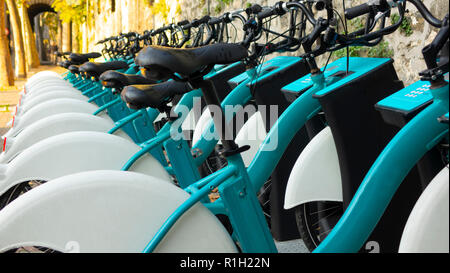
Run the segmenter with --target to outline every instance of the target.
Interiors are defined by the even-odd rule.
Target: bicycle
[[[84,189],[86,200],[93,198],[93,188],[99,189],[104,187],[120,189],[126,191],[120,205],[130,209],[131,197],[135,202],[138,198],[147,207],[156,207],[152,212],[154,218],[151,224],[141,219],[149,219],[142,214],[134,219],[131,227],[127,221],[121,222],[124,229],[133,230],[133,234],[140,234],[124,243],[125,236],[107,244],[101,237],[95,244],[84,240],[79,243],[86,251],[105,250],[99,248],[110,246],[109,251],[116,250],[121,246],[123,250],[139,251],[144,244],[141,238],[154,236],[150,243],[144,248],[146,252],[155,251],[235,251],[233,242],[222,226],[214,224],[217,219],[200,204],[192,208],[198,201],[205,198],[210,191],[218,187],[221,199],[206,205],[214,214],[226,214],[230,220],[233,230],[233,235],[242,251],[255,252],[274,252],[276,249],[260,206],[255,194],[270,174],[281,156],[288,143],[280,143],[276,151],[264,151],[264,147],[273,141],[277,130],[279,138],[289,140],[304,124],[308,118],[313,116],[320,108],[318,102],[313,99],[311,95],[324,87],[342,84],[342,77],[326,77],[314,67],[314,62],[310,59],[314,74],[312,78],[316,86],[308,90],[286,109],[269,132],[263,144],[247,171],[240,155],[247,147],[238,147],[233,140],[224,139],[224,131],[220,132],[224,149],[223,154],[228,159],[228,165],[216,173],[197,182],[186,188],[187,192],[191,193],[190,197],[180,189],[156,179],[129,172],[102,171],[82,173],[64,177],[47,183],[7,206],[0,214],[3,232],[18,224],[2,220],[13,214],[22,219],[30,215],[30,209],[23,209],[24,204],[41,195],[47,196],[46,202],[54,202],[58,197],[47,194],[57,188],[66,189],[59,197],[70,198],[65,207],[66,211],[76,211],[78,205],[72,197],[77,190]],[[149,75],[155,77],[174,77],[179,80],[187,80],[193,85],[202,89],[204,97],[209,105],[219,105],[211,84],[203,80],[203,73],[209,72],[203,67],[212,65],[212,60],[199,58],[189,64],[184,63],[182,59],[175,56],[170,63],[157,60],[167,52],[175,53],[177,49],[163,49],[155,47],[150,47],[137,58],[137,63],[155,74]],[[214,61],[230,62],[247,56],[246,48],[238,45],[217,45],[203,48],[210,54],[218,49],[228,52]],[[313,43],[328,26],[317,24],[315,19],[310,17],[314,24],[322,26],[308,36]],[[46,247],[54,247],[58,250],[63,250],[64,239],[49,240],[53,243],[46,243]],[[280,6],[284,8],[293,8],[304,9],[305,5],[295,2],[290,2]],[[226,124],[224,116],[214,115],[217,124]],[[105,190],[104,200],[111,200],[115,192]],[[99,206],[91,206],[91,210],[96,209],[105,215],[112,215]],[[114,185],[102,182],[106,176],[114,179]],[[346,80],[357,77],[367,69],[347,76]],[[89,223],[88,218],[77,218],[78,223]],[[50,230],[43,230],[42,238],[49,236]],[[263,11],[269,16],[278,10]],[[59,214],[61,223],[69,219]],[[170,200],[167,204],[155,196],[162,196],[163,200]],[[201,216],[212,220],[207,224]],[[181,217],[187,210],[190,217]],[[63,228],[66,232],[70,227],[64,224]],[[185,75],[186,71],[198,73]],[[121,179],[123,183],[117,182],[117,176]],[[144,233],[141,224],[146,225]],[[251,32],[248,41],[253,39]],[[41,205],[36,202],[35,209]],[[155,190],[159,185],[163,189]],[[154,204],[150,196],[155,197]],[[209,235],[214,232],[214,239]],[[109,230],[102,229],[110,235]],[[180,53],[186,49],[178,49]]]

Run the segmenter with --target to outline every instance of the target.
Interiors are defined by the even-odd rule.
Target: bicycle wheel
[[[34,181],[29,181],[18,184],[14,186],[0,196],[0,210],[17,198],[21,195],[38,186],[46,182],[44,181],[40,181],[32,180]]]
[[[310,251],[314,250],[326,237],[339,220],[343,213],[343,202],[319,201],[315,202],[311,202],[300,205],[295,208],[295,216],[299,233],[305,244]]]

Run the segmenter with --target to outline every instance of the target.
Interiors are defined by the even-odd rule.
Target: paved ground
[[[294,240],[282,242],[275,242],[279,253],[309,253],[309,251],[301,239],[296,239],[298,240]]]
[[[19,100],[20,95],[19,94],[23,89],[23,87],[27,80],[26,78],[15,79],[15,86],[11,87],[0,87],[0,129],[9,127],[7,124],[12,118],[16,106]],[[41,65],[39,68],[33,69],[27,74],[28,78],[40,71],[51,70],[55,71],[59,73],[63,73],[64,69],[60,67],[49,65]]]

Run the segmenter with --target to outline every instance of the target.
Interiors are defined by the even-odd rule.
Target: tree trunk
[[[43,33],[41,22],[41,18],[40,20],[41,15],[36,15],[34,18],[34,31],[37,42],[36,44],[38,55],[41,61],[45,61],[44,54],[43,35],[42,31]]]
[[[21,18],[22,26],[22,32],[24,37],[25,45],[26,60],[27,60],[29,66],[33,68],[37,68],[40,64],[39,57],[36,47],[36,43],[35,38],[29,19],[26,6],[25,7],[25,3],[24,3],[19,6],[19,13]]]
[[[74,24],[72,24],[72,52],[76,53],[80,53],[80,48],[79,37],[80,33],[79,28],[81,26]]]
[[[62,47],[63,49],[62,43],[63,45],[63,37],[62,33],[63,31],[62,24],[61,20],[58,20],[57,38],[57,41],[58,51],[63,52]]]
[[[22,30],[20,18],[17,6],[15,0],[6,0],[7,6],[10,14],[13,36],[14,34],[14,39],[15,61],[15,77],[26,77],[26,63],[24,45]]]
[[[62,37],[62,51],[65,52],[71,52],[72,50],[72,22],[66,23],[68,22],[63,22],[62,25],[63,32]]]
[[[5,29],[6,28],[5,23],[6,16],[5,5],[5,0],[0,0],[0,87],[10,86],[14,86],[14,78],[11,59],[9,48],[9,40],[6,34]]]

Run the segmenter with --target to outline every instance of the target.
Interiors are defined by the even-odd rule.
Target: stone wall
[[[120,32],[135,31],[141,31],[161,26],[167,23],[188,19],[199,18],[206,14],[217,15],[227,11],[243,8],[249,3],[257,3],[261,5],[274,5],[278,0],[168,0],[107,0],[105,1],[93,1],[101,5],[95,4],[95,11],[92,19],[94,23],[90,28],[85,24],[81,29],[83,44],[83,50],[96,50],[94,42],[112,35],[116,35]],[[421,53],[421,49],[432,40],[436,33],[436,29],[432,27],[424,21],[414,6],[408,4],[410,23],[410,29],[413,33],[406,34],[402,31],[398,31],[384,38],[388,46],[392,50],[396,68],[400,78],[408,85],[418,79],[418,72],[425,68]],[[443,18],[450,8],[447,0],[424,0],[425,5],[439,18]],[[271,27],[274,31],[281,30],[288,20],[284,18],[280,20],[274,20]],[[366,1],[360,0],[345,0],[346,7],[350,7]],[[334,0],[335,8],[342,14],[342,0]],[[112,11],[111,2],[116,4],[115,11]],[[321,58],[318,63],[323,63],[325,58]],[[161,12],[161,8],[166,10]]]
[[[396,70],[401,80],[409,84],[419,79],[418,72],[425,69],[421,51],[424,46],[431,42],[437,33],[435,28],[426,23],[415,7],[409,3],[407,7],[409,11],[407,15],[410,19],[412,33],[408,35],[401,31],[398,31],[390,35],[385,36],[384,40],[388,42],[389,48],[393,50]],[[181,0],[181,5],[182,11],[181,18],[197,18],[208,12],[208,0],[197,1],[187,0]],[[255,0],[251,1],[241,0],[234,0],[229,6],[222,5],[223,1],[215,0],[209,0],[211,14],[215,14],[220,9],[221,13],[226,10],[234,10],[244,7],[248,2],[263,5],[272,5],[279,0]],[[423,0],[424,3],[434,15],[441,19],[449,12],[449,2],[446,0]],[[345,0],[346,7],[351,7],[361,3],[366,2],[366,0]],[[342,14],[342,0],[334,0],[333,3],[338,11]],[[279,30],[285,21],[279,20],[272,24],[273,30]],[[324,57],[319,61],[324,63]],[[222,6],[222,8],[217,8],[217,6]]]
[[[122,32],[137,31],[141,32],[147,29],[151,29],[154,24],[149,5],[147,0],[132,0],[134,1],[118,0],[113,1],[109,0],[104,0],[100,1],[88,1],[92,3],[89,8],[91,9],[90,15],[86,23],[78,27],[81,34],[82,46],[82,51],[90,51],[99,50],[99,48],[96,44],[96,42],[107,37],[117,35]]]
[[[179,0],[105,0],[97,1],[89,0],[90,15],[86,23],[78,27],[81,35],[82,45],[83,51],[92,51],[100,49],[96,42],[107,37],[133,31],[142,32],[146,30],[152,29],[156,26],[161,26],[170,22],[177,21],[180,16],[180,7]],[[167,15],[163,17],[160,9],[166,10],[167,7]]]

